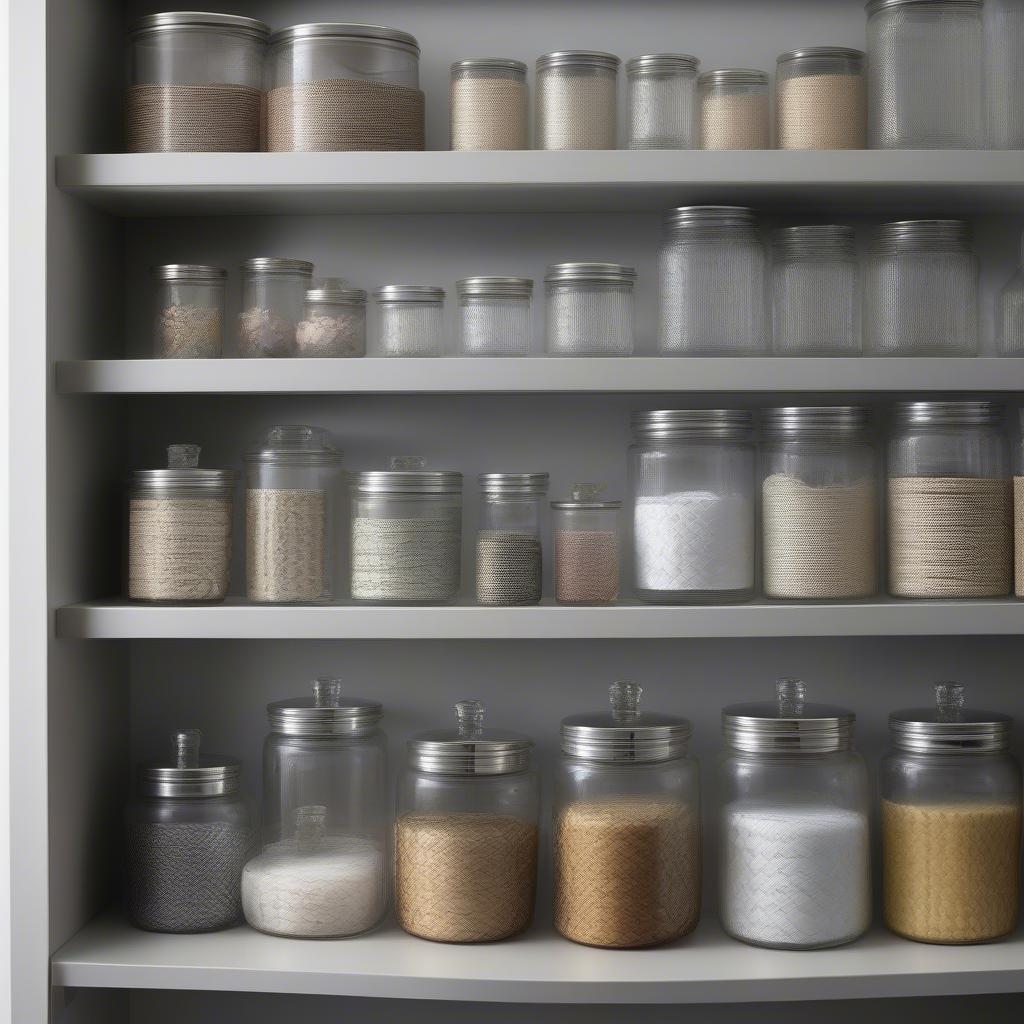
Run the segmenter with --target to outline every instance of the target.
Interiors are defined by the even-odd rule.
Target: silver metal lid
[[[131,481],[135,489],[155,493],[179,491],[196,491],[212,496],[231,496],[238,474],[233,470],[205,469],[198,468],[201,449],[197,444],[171,444],[167,449],[168,465],[166,469],[142,469],[133,472]]]
[[[550,507],[555,510],[598,511],[612,511],[621,509],[623,503],[619,500],[601,500],[601,496],[606,489],[606,485],[599,483],[575,483],[572,488],[570,500],[550,501]]]
[[[568,262],[549,265],[545,277],[545,283],[609,283],[634,284],[637,275],[635,268],[611,263],[589,262]]]
[[[445,295],[445,291],[442,287],[432,286],[406,285],[386,285],[376,288],[373,293],[376,299],[381,302],[394,301],[443,302]]]
[[[341,679],[324,676],[314,680],[312,696],[274,702],[267,705],[268,720],[272,731],[291,736],[318,737],[359,735],[372,729],[381,719],[383,712],[382,703],[355,697],[343,696],[343,683]]]
[[[143,796],[171,798],[202,798],[229,795],[237,792],[240,784],[241,764],[238,760],[217,757],[199,758],[201,735],[199,729],[184,729],[175,734],[173,760],[166,762],[155,761],[141,764],[138,770],[138,793]]]
[[[866,432],[870,421],[869,409],[861,406],[828,406],[824,407],[780,407],[765,409],[762,414],[762,426],[765,432],[773,435],[792,438],[804,436],[826,435],[859,436]]]
[[[892,414],[894,422],[903,426],[999,426],[1002,422],[1004,411],[1004,405],[987,401],[916,401],[895,403]]]
[[[951,252],[969,252],[971,244],[971,229],[967,221],[932,219],[924,220],[891,222],[880,225],[872,241],[872,250],[879,253],[924,252],[946,251]]]
[[[753,209],[747,207],[702,205],[704,206],[687,206],[671,209],[664,215],[663,224],[668,227],[733,225],[748,225],[753,226],[756,222],[756,215]]]
[[[252,18],[234,15],[205,12],[184,11],[155,13],[136,20],[129,29],[129,36],[133,37],[146,33],[185,28],[217,28],[230,29],[261,38],[269,37],[271,30],[267,24]]]
[[[837,46],[815,46],[796,49],[782,53],[777,59],[778,64],[796,60],[811,59],[825,59],[832,58],[845,59],[853,61],[864,61],[865,53],[857,49]]]
[[[852,226],[828,224],[829,225],[804,225],[788,227],[776,230],[772,237],[772,251],[774,259],[803,258],[829,258],[852,259],[856,258],[856,235]]]
[[[574,50],[552,52],[539,57],[536,62],[537,72],[555,67],[574,66],[600,68],[616,72],[621,62],[618,57],[609,53],[598,51]]]
[[[533,291],[534,283],[530,278],[491,276],[478,276],[457,280],[457,291],[460,296],[491,296],[530,297]]]
[[[496,70],[526,74],[527,66],[525,62],[509,58],[487,57],[476,57],[459,60],[451,64],[450,72],[477,70]]]
[[[698,85],[727,86],[768,86],[768,73],[756,69],[728,68],[711,70],[700,74],[698,78]]]
[[[626,65],[627,74],[631,75],[654,74],[680,74],[695,73],[699,65],[699,59],[691,55],[681,54],[650,54],[635,57],[629,60]]]
[[[168,264],[154,266],[152,270],[153,276],[159,281],[195,281],[219,283],[223,282],[227,276],[227,270],[220,268],[206,265],[186,264]]]
[[[458,724],[456,729],[439,729],[417,734],[409,739],[407,745],[411,767],[415,770],[431,774],[471,776],[512,774],[529,768],[533,740],[518,733],[483,728],[484,705],[476,700],[460,700],[455,706]]]
[[[447,471],[429,471],[424,469],[425,459],[418,456],[392,456],[391,469],[384,471],[364,471],[354,474],[354,486],[357,491],[364,494],[461,494],[463,479],[461,472]]]
[[[910,5],[936,5],[944,0],[870,0],[865,6],[868,15],[870,16],[884,9]],[[956,0],[958,5],[966,7],[981,8],[984,0]]]
[[[895,711],[889,716],[889,724],[895,746],[900,749],[922,753],[964,754],[997,752],[1008,749],[1013,718],[999,713],[965,708],[964,686],[953,682],[935,684],[935,706]]]
[[[727,409],[682,409],[678,410],[659,410],[634,412],[631,418],[631,427],[636,440],[714,439],[742,441],[751,440],[754,415],[749,410]]]
[[[479,475],[478,482],[480,489],[485,495],[504,498],[542,496],[547,494],[549,483],[549,473],[485,473]]]
[[[575,715],[564,718],[561,724],[561,750],[568,755],[591,761],[623,763],[648,763],[668,760],[684,755],[692,730],[692,722],[682,717],[638,710],[643,687],[631,682],[616,682],[609,687],[610,713],[598,712]]]
[[[314,263],[298,259],[278,257],[256,257],[245,260],[241,265],[243,272],[273,274],[299,274],[312,276],[314,268]]]
[[[366,290],[349,287],[346,280],[338,278],[328,278],[322,280],[319,284],[305,291],[305,301],[311,303],[341,304],[358,305],[365,304],[367,296]]]
[[[777,753],[816,754],[852,749],[855,714],[847,709],[830,705],[805,703],[805,683],[797,679],[779,679],[776,684],[777,701],[736,704],[724,708],[722,714],[722,732],[724,741],[734,749],[751,753]]]
[[[301,465],[340,465],[345,454],[333,445],[330,435],[325,429],[306,425],[278,425],[270,428],[259,441],[257,448],[246,453],[244,457],[247,463]]]
[[[270,39],[272,45],[304,39],[317,38],[351,38],[372,40],[378,43],[418,55],[420,51],[416,38],[410,34],[400,30],[377,25],[350,23],[308,23],[288,27],[274,32]]]

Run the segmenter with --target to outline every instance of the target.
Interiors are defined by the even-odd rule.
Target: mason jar
[[[536,60],[536,148],[543,150],[607,150],[616,148],[618,57],[608,53],[576,50],[548,53]]]
[[[170,264],[153,267],[155,283],[154,352],[155,358],[219,358],[222,352],[222,332],[225,315],[224,289],[227,272],[221,268],[201,265]]]
[[[628,148],[633,150],[646,149],[693,149],[699,147],[699,127],[697,97],[697,69],[700,63],[696,57],[679,54],[655,54],[636,57],[628,62],[626,68],[628,91],[629,123]]]
[[[1024,93],[1024,0],[989,0],[984,6],[985,46],[988,68],[987,86],[989,141],[992,148],[1014,150],[1024,149],[1024,104],[1020,101]]]
[[[525,356],[530,354],[532,339],[532,318],[531,313],[533,281],[527,278],[507,277],[471,277],[457,281],[461,349],[465,356]]]
[[[620,567],[620,524],[622,501],[603,499],[604,486],[596,483],[578,483],[573,486],[569,500],[552,501],[555,600],[560,604],[579,605],[601,605],[613,603],[618,598]]]
[[[313,264],[307,261],[287,258],[263,257],[246,260],[242,265],[242,287],[241,312],[238,317],[238,355],[242,357],[289,357],[296,353],[296,324],[303,320],[305,296],[312,284]]]
[[[698,79],[701,147],[705,150],[750,150],[772,148],[769,115],[769,81],[766,72],[749,69],[720,69],[702,73]]]
[[[529,149],[527,67],[522,61],[504,58],[471,58],[452,63],[450,71],[450,150],[524,150]]]
[[[366,354],[366,291],[350,287],[342,279],[327,278],[305,292],[304,317],[295,327],[295,356],[308,358],[327,357],[333,358],[360,357]]]
[[[1016,272],[1000,292],[997,301],[997,329],[999,352],[1005,356],[1024,356],[1024,233],[1021,237],[1021,249]]]
[[[833,46],[816,46],[790,51],[778,56],[776,77],[776,144],[778,149],[809,150],[865,149],[866,145],[866,87],[864,73],[865,54],[860,50]]]
[[[377,303],[378,327],[378,344],[381,356],[408,357],[439,357],[443,350],[443,313],[445,293],[441,287],[410,285],[386,285],[376,289],[374,293]]]
[[[636,275],[635,268],[606,263],[573,263],[550,264],[545,277],[546,307],[546,346],[548,354],[554,356],[622,356],[632,354],[634,343],[634,301],[633,292]]]

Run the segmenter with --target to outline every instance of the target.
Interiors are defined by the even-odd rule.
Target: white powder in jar
[[[356,357],[365,355],[365,313],[361,308],[353,311],[331,315],[317,313],[296,324],[296,355],[300,357]]]

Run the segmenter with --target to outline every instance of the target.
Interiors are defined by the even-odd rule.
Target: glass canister
[[[257,447],[246,454],[246,567],[248,599],[264,603],[303,603],[328,601],[337,594],[336,537],[341,510],[342,468],[343,452],[335,448],[328,432],[318,427],[302,425],[272,426],[259,441]]]
[[[1024,598],[1024,410],[1018,410],[1020,422],[1020,436],[1017,442],[1013,484],[1014,525],[1013,530],[1014,541],[1015,589],[1015,596]]]
[[[1024,234],[1022,234],[1020,256],[1016,273],[999,293],[996,313],[998,342],[1000,354],[1006,356],[1024,356]]]
[[[620,532],[621,500],[603,500],[604,485],[592,483],[574,484],[569,500],[550,502],[553,515],[554,580],[555,598],[559,604],[582,605],[600,605],[614,603],[619,593]]]
[[[312,285],[313,264],[302,260],[272,257],[247,259],[242,265],[242,310],[238,318],[238,355],[242,357],[286,357],[295,355],[297,323],[303,320],[305,295]]]
[[[135,22],[129,32],[129,78],[126,96],[126,151],[131,152],[251,152],[260,150],[263,101],[263,65],[269,26],[252,18],[223,14],[192,12],[168,12],[149,15]]]
[[[241,916],[240,882],[243,868],[257,842],[250,811],[239,792],[241,765],[237,760],[199,756],[201,733],[194,728],[176,733],[173,760],[140,765],[136,795],[125,812],[127,912],[134,926],[151,931],[177,933],[207,932],[232,926]]]
[[[198,469],[200,447],[193,444],[177,444],[167,447],[167,469],[135,470],[129,485],[127,563],[128,597],[136,601],[203,602],[224,600],[229,589],[232,542],[233,500],[237,474],[232,470]]]
[[[769,113],[769,87],[768,76],[765,72],[749,69],[720,69],[701,74],[698,79],[701,147],[706,150],[743,150],[771,148]]]
[[[302,938],[341,937],[365,932],[380,922],[387,905],[387,850],[391,817],[387,810],[387,743],[378,725],[383,713],[381,703],[345,695],[341,679],[322,677],[313,682],[313,696],[275,702],[267,706],[270,731],[263,748],[263,851],[246,864],[241,881],[242,906],[247,923],[268,934]]]
[[[659,352],[671,355],[748,355],[769,353],[768,268],[766,252],[757,231],[754,211],[746,207],[692,206],[670,210],[664,218],[659,260]]]
[[[880,774],[882,805],[883,889],[886,925],[900,936],[923,942],[954,944],[989,942],[1013,933],[1018,923],[1022,789],[1020,765],[1008,751],[1012,720],[1004,714],[965,708],[963,687],[953,682],[936,685],[936,706],[895,711],[889,720],[894,750],[883,759]]]
[[[528,95],[525,62],[506,58],[470,58],[451,64],[450,101],[450,146],[451,150],[525,150],[529,148],[528,127]]]
[[[984,6],[984,21],[986,36],[985,51],[988,65],[987,96],[988,101],[989,143],[995,149],[1024,149],[1024,20],[1024,0],[989,0]]]
[[[364,290],[349,287],[343,279],[327,278],[305,292],[304,318],[295,325],[295,356],[300,357],[329,357],[333,358],[360,357],[366,355],[366,294]]]
[[[453,600],[458,594],[461,578],[461,547],[462,473],[425,470],[425,460],[416,456],[397,456],[391,459],[391,470],[356,473],[352,493],[352,598],[361,601],[425,603],[443,603]]]
[[[631,417],[634,442],[629,451],[633,498],[634,567],[636,595],[650,603],[725,603],[747,600],[753,596],[755,568],[755,498],[752,414],[746,410],[694,409],[638,412]]]
[[[654,54],[632,58],[626,65],[629,113],[628,149],[693,149],[699,147],[699,127],[697,93],[697,69],[700,63],[696,57],[679,54]]]
[[[417,734],[408,740],[408,765],[399,782],[395,834],[396,915],[401,928],[419,937],[439,942],[472,943],[504,940],[526,929],[532,918],[535,900],[538,850],[539,781],[531,766],[532,740],[517,733],[483,727],[484,706],[474,699],[457,702],[458,726]]]
[[[377,301],[379,346],[380,355],[402,357],[432,357],[441,355],[443,347],[443,310],[445,293],[442,288],[433,286],[387,285],[376,289],[374,294]]]
[[[225,317],[224,291],[227,274],[223,268],[199,265],[169,264],[153,267],[153,274],[156,284],[156,303],[154,325],[154,356],[158,358],[218,358],[222,351],[222,327]]]
[[[932,220],[888,223],[881,226],[869,252],[864,271],[864,337],[867,354],[905,356],[966,356],[978,354],[978,262],[972,248],[969,227],[964,221]]]
[[[636,275],[635,268],[606,263],[561,263],[548,266],[545,278],[546,306],[546,345],[548,354],[554,356],[616,356],[631,355],[634,344],[634,306],[633,291]]]
[[[620,58],[608,53],[577,50],[551,52],[536,61],[536,148],[543,150],[587,150],[616,148],[617,79]]]
[[[415,38],[404,31],[374,25],[324,23],[295,25],[272,34],[268,53],[267,148],[270,152],[357,151],[403,151],[424,149],[424,95],[419,88],[419,47]]]
[[[806,702],[804,682],[785,678],[777,683],[777,701],[731,705],[722,710],[722,730],[725,749],[718,768],[721,811],[719,863],[720,915],[723,928],[732,937],[757,946],[786,949],[825,948],[851,942],[867,930],[871,917],[868,773],[864,761],[853,745],[855,714],[843,708]]]
[[[862,149],[866,147],[866,87],[864,73],[864,52],[855,49],[831,46],[818,46],[794,50],[780,55],[777,61],[776,86],[776,144],[779,149]]]
[[[693,931],[700,917],[702,868],[699,770],[697,760],[687,750],[693,726],[684,718],[638,709],[643,688],[634,683],[616,682],[609,688],[611,711],[572,715],[561,721],[561,761],[557,773],[553,824],[554,926],[566,938],[585,945],[609,948],[647,947],[675,940]]]
[[[533,281],[527,278],[505,277],[473,277],[457,281],[459,304],[460,334],[462,354],[473,356],[524,356],[530,353],[532,335],[531,307],[532,303]]]
[[[926,149],[983,148],[985,144],[985,121],[983,104],[984,60],[981,0],[870,0],[867,7],[869,145],[877,149]]]
[[[960,598],[1006,597],[1011,591],[1013,562],[1011,476],[1008,440],[1002,428],[1002,406],[982,401],[956,402],[899,402],[895,408],[888,458],[888,538],[889,590],[895,597]]]

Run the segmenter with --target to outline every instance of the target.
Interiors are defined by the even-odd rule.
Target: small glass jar
[[[768,303],[768,264],[764,247],[758,235],[754,211],[746,207],[695,206],[673,209],[665,215],[659,258],[659,352],[669,355],[749,355],[768,354],[770,338]]]
[[[532,340],[532,320],[531,313],[533,281],[527,278],[505,277],[473,277],[457,281],[459,308],[461,349],[465,356],[529,356]]]
[[[776,86],[776,144],[779,149],[812,150],[862,149],[866,147],[866,86],[864,74],[864,53],[860,50],[830,46],[801,48],[782,54],[777,61]]]
[[[620,62],[618,57],[608,53],[574,50],[549,53],[536,60],[536,148],[543,150],[607,150],[616,148],[617,75]]]
[[[894,424],[888,453],[888,538],[889,590],[894,596],[924,598],[988,598],[1008,596],[1012,583],[1012,507],[1009,446],[1002,424],[1003,406],[984,401],[940,402],[899,402],[894,411]]]
[[[777,701],[732,705],[722,711],[723,754],[719,770],[719,793],[722,800],[719,857],[720,920],[727,934],[752,945],[784,949],[826,948],[851,942],[866,931],[871,921],[871,901],[868,774],[864,760],[853,748],[854,714],[844,708],[805,702],[805,686],[800,680],[786,679],[777,682]]]
[[[769,88],[768,75],[762,71],[747,69],[720,69],[701,74],[698,79],[698,87],[700,108],[701,146],[705,150],[750,150],[771,148],[769,112]]]
[[[288,357],[296,354],[296,326],[303,318],[305,295],[312,284],[313,264],[302,260],[272,257],[247,259],[242,265],[242,310],[238,318],[238,356],[243,357]]]
[[[241,917],[240,881],[243,869],[257,842],[250,808],[239,794],[241,763],[218,757],[199,757],[201,733],[197,729],[176,732],[173,760],[146,763],[139,767],[136,795],[125,812],[127,905],[128,916],[136,927],[150,931],[182,934],[213,931],[234,925]]]
[[[528,92],[526,79],[527,65],[521,61],[503,58],[470,58],[451,64],[450,101],[450,150],[525,150],[529,148],[528,129]]]
[[[413,603],[444,603],[453,600],[459,592],[461,577],[461,547],[462,473],[446,471],[426,471],[423,458],[412,456],[392,457],[390,471],[365,471],[355,475],[352,494],[351,595],[357,601]]]
[[[609,688],[611,711],[572,715],[561,721],[561,759],[557,774],[553,813],[554,925],[561,935],[577,943],[604,948],[652,947],[688,935],[696,926],[700,917],[702,864],[699,769],[697,759],[688,753],[692,724],[682,717],[638,710],[642,688],[635,683],[617,682]]]
[[[634,303],[633,292],[636,275],[635,268],[605,263],[562,263],[548,266],[545,278],[546,306],[546,346],[548,354],[554,356],[623,356],[632,354],[634,344]]]
[[[985,122],[983,102],[984,66],[982,0],[870,0],[867,9],[869,144],[875,149],[966,149],[985,147]]]
[[[387,852],[391,817],[387,812],[387,739],[378,727],[383,707],[377,702],[344,695],[340,679],[321,677],[313,683],[313,696],[275,702],[267,706],[270,731],[263,748],[263,783],[262,852],[246,864],[241,881],[242,904],[247,924],[265,933],[298,938],[330,938],[364,933],[380,922],[387,905]]]
[[[328,278],[305,292],[304,319],[297,323],[295,331],[295,356],[300,357],[324,357],[339,358],[364,356],[366,352],[366,292],[360,289],[350,288],[342,279]]]
[[[883,223],[869,253],[864,272],[864,331],[867,354],[883,356],[968,356],[978,354],[978,262],[971,245],[969,225],[962,221],[934,220]]]
[[[189,444],[178,444],[167,447],[167,469],[135,470],[129,485],[127,563],[127,592],[131,600],[174,602],[207,602],[224,600],[229,588],[232,544],[233,498],[238,475],[232,470],[198,469],[200,446]]]
[[[1024,598],[1024,410],[1018,410],[1020,425],[1020,434],[1017,443],[1014,465],[1013,493],[1014,521],[1013,533],[1014,539],[1014,562],[1015,596]]]
[[[281,425],[270,428],[259,440],[257,448],[246,454],[246,570],[248,599],[263,603],[304,603],[330,601],[337,593],[337,534],[344,477],[341,467],[344,453],[335,448],[328,432],[315,426]]]
[[[408,357],[436,357],[443,353],[443,312],[445,293],[442,288],[433,286],[387,285],[376,289],[374,293],[377,302],[379,347],[381,356]]]
[[[222,352],[222,327],[225,316],[224,288],[227,274],[224,269],[200,265],[171,264],[153,267],[153,274],[156,284],[154,328],[154,357],[159,358],[219,358]]]
[[[679,54],[655,54],[633,58],[627,63],[626,70],[628,87],[629,125],[628,148],[632,150],[649,149],[694,149],[699,147],[699,127],[697,97],[697,69],[700,63],[696,57]]]
[[[963,688],[954,682],[936,685],[936,706],[895,711],[888,720],[894,749],[882,761],[880,775],[882,807],[883,887],[885,922],[890,929],[905,938],[929,943],[958,944],[989,942],[1012,934],[1018,923],[1022,786],[1020,765],[1008,751],[1012,719],[1002,714],[965,708]]]
[[[997,301],[997,333],[1000,354],[1006,356],[1024,356],[1024,234],[1022,234],[1020,255],[1017,271],[1000,292]]]
[[[988,66],[987,84],[989,143],[992,148],[1013,150],[1024,149],[1024,104],[1020,101],[1024,93],[1024,0],[989,0],[984,4],[985,50]]]
[[[550,502],[553,515],[554,580],[555,599],[559,604],[578,605],[602,605],[614,603],[619,593],[620,541],[620,521],[622,502],[617,500],[602,500],[603,484],[580,483],[573,486],[569,500]]]
[[[404,31],[374,25],[324,23],[295,25],[272,34],[268,53],[267,148],[270,152],[363,151],[405,151],[425,149],[424,95],[419,88],[419,47],[415,38]]]
[[[260,150],[263,100],[263,65],[269,27],[252,18],[223,14],[191,12],[171,12],[148,15],[134,23],[129,33],[129,71],[125,107],[127,152],[252,152]]]
[[[521,734],[483,727],[484,705],[474,699],[457,702],[458,728],[439,729],[412,736],[408,742],[409,764],[399,781],[395,833],[396,916],[401,927],[415,936],[439,942],[470,943],[498,941],[518,934],[530,924],[534,911],[538,854],[539,780],[530,765],[533,742]]]

